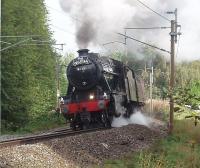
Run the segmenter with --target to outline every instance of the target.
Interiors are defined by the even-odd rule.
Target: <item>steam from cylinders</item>
[[[114,118],[113,117],[112,125],[111,123],[112,127],[119,127],[124,126],[130,124],[137,124],[142,125],[149,126],[149,125],[151,121],[152,120],[148,117],[147,117],[139,111],[138,110],[134,110],[132,115],[128,118],[123,117],[126,112],[126,108],[125,107],[121,105],[122,99],[122,97],[118,95],[114,95],[114,97],[116,104],[115,102],[116,108],[116,112],[122,116]]]
[[[149,127],[151,122],[151,118],[148,117],[144,115],[139,111],[137,111],[131,115],[130,118],[126,118],[122,116],[124,115],[119,116],[121,117],[115,118],[113,119],[112,123],[112,127],[120,127],[130,124],[134,124],[143,125]]]

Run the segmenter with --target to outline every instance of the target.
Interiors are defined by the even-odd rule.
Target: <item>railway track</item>
[[[104,127],[102,128],[97,128],[85,130],[82,130],[74,131],[70,129],[63,129],[54,131],[49,133],[30,136],[23,137],[10,139],[6,140],[0,141],[0,148],[3,147],[13,146],[16,145],[31,144],[55,138],[68,136],[72,136],[80,134],[92,132],[104,129],[109,129]]]

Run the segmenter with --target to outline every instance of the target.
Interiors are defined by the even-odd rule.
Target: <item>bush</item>
[[[3,134],[9,134],[7,133],[14,134],[20,134],[29,133],[33,133],[41,131],[43,131],[54,128],[67,125],[66,124],[66,123],[63,116],[61,114],[54,112],[51,113],[47,113],[45,116],[44,114],[38,117],[33,120],[32,120],[27,124],[25,126],[20,128],[13,132],[12,130],[4,130]]]

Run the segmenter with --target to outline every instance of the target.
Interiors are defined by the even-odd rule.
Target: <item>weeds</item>
[[[151,148],[125,157],[121,160],[116,161],[110,161],[105,163],[105,167],[113,168],[121,166],[121,168],[200,168],[200,125],[195,126],[191,121],[187,120],[175,120],[174,130],[173,134],[164,139],[157,142]]]
[[[169,106],[169,102],[166,100],[154,100],[156,99],[152,100],[153,108],[153,110],[151,114],[150,113],[150,102],[151,104],[150,100],[147,101],[144,107],[144,111],[150,115],[150,116],[161,120],[166,121],[168,117]]]
[[[2,134],[21,134],[30,133],[48,130],[49,129],[55,128],[57,127],[66,125],[64,118],[61,114],[57,113],[47,113],[46,115],[42,115],[29,122],[26,126],[18,129],[14,132],[10,130],[3,129],[2,132]]]

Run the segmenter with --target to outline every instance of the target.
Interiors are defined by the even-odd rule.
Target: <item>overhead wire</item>
[[[68,31],[53,24],[49,24],[52,26],[58,30],[59,30],[72,35],[75,36],[76,34],[70,31]]]
[[[144,3],[142,1],[138,0],[137,1],[145,7],[150,10],[154,13],[156,14],[162,18],[168,21],[170,21],[168,18],[162,15],[154,10]]]
[[[56,29],[69,34],[76,37],[76,33],[71,32],[57,26],[52,24],[49,24],[52,26],[56,28]],[[96,41],[99,46],[101,46],[101,42],[100,44],[98,41]],[[83,35],[80,36],[83,37]]]
[[[76,34],[72,32],[64,30],[64,29],[52,24],[49,24],[54,27],[58,30],[62,31],[66,33],[68,33],[74,36],[76,36]],[[58,12],[64,15],[66,15],[61,11],[56,9],[50,6],[46,5],[48,8],[53,9],[53,10]],[[72,16],[70,16],[71,18],[79,22],[83,22],[82,21]],[[99,45],[101,46],[100,43]]]
[[[128,29],[126,30],[131,29],[140,29],[138,30],[142,29],[140,30],[146,29],[144,30],[149,29],[167,29],[172,27],[163,26],[161,27],[127,27],[123,29]]]
[[[8,44],[12,44],[12,43],[4,41],[0,41],[0,43]]]
[[[31,37],[43,37],[40,35],[3,35],[1,36],[0,37],[1,38],[23,38],[28,37],[26,38]]]
[[[156,49],[160,50],[164,52],[166,52],[170,54],[170,52],[164,49],[158,47],[151,44],[149,44],[147,43],[134,38],[123,34],[121,33],[116,33],[118,34],[125,37],[133,40],[146,45]]]
[[[168,21],[171,21],[166,17],[157,12],[141,1],[139,0],[137,0],[138,2],[148,9],[162,18]],[[165,52],[170,53],[170,52],[166,50],[155,46],[141,41],[131,37],[127,36],[126,37],[136,41],[150,46]],[[161,27],[147,27],[139,28],[141,27],[135,28],[137,27],[133,28],[124,28],[127,29],[166,29],[171,27],[163,26]],[[51,25],[59,30],[70,34],[74,36],[75,36],[75,33],[70,32],[63,29],[57,26],[51,24]],[[46,5],[49,8],[62,14],[65,15],[62,11],[56,9],[50,6]],[[72,19],[77,21],[81,22],[80,20],[74,17],[70,16]],[[121,35],[123,34],[117,33]]]
[[[72,19],[77,21],[82,22],[81,20],[80,20],[76,17],[71,16],[66,14],[61,11],[50,6],[46,5],[46,7],[58,12],[59,13],[63,15],[71,17]]]

